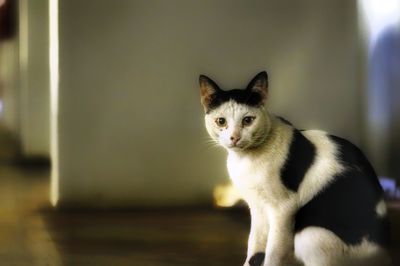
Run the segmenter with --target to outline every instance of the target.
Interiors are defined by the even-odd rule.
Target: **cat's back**
[[[355,176],[360,176],[365,182],[369,186],[373,187],[378,195],[382,197],[382,191],[376,174],[371,164],[362,151],[354,144],[348,140],[338,136],[333,135],[321,130],[301,130],[300,132],[316,147],[315,152],[316,154],[314,164],[318,163],[318,161],[322,161],[328,169],[333,170],[331,174],[355,179]]]
[[[315,226],[325,228],[333,232],[348,244],[360,243],[364,237],[381,245],[386,245],[388,241],[388,228],[386,216],[386,207],[383,201],[383,193],[375,172],[368,160],[360,149],[349,141],[340,137],[330,135],[322,131],[312,130],[300,131],[315,147],[316,154],[313,165],[305,177],[299,191],[304,206],[298,212],[296,218],[296,231],[301,231],[304,227]]]

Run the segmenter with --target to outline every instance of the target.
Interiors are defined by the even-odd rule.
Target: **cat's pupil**
[[[216,122],[218,126],[222,126],[221,127],[226,125],[226,119],[222,117],[218,118],[217,118]]]

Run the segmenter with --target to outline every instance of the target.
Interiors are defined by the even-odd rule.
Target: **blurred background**
[[[349,139],[365,152],[377,171],[389,201],[394,243],[392,254],[399,266],[400,211],[398,182],[400,175],[400,0],[310,0],[300,1],[278,0],[231,1],[137,0],[0,0],[0,261],[2,265],[168,265],[242,265],[245,257],[249,219],[246,209],[237,205],[238,199],[229,185],[223,150],[208,145],[197,83],[199,74],[207,74],[225,88],[244,87],[257,72],[267,70],[270,77],[270,108],[300,128],[318,128]]]

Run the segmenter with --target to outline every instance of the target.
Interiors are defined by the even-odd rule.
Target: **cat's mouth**
[[[239,143],[234,144],[232,143],[225,147],[228,149],[234,151],[240,151],[249,150],[258,147],[258,145],[253,142],[244,141]]]
[[[235,150],[242,150],[246,148],[246,145],[243,143],[238,143],[234,144],[232,143],[228,145],[228,149]]]

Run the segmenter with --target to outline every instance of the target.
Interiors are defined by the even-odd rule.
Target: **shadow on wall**
[[[400,166],[398,156],[400,149],[400,77],[399,73],[400,69],[400,26],[390,26],[377,37],[376,43],[369,58],[369,72],[370,96],[375,104],[372,105],[372,126],[377,130],[381,131],[385,142],[384,149],[380,155],[382,157],[380,161],[383,162],[382,168],[386,170],[386,175],[395,177],[400,182]]]
[[[16,1],[0,1],[0,40],[2,40],[10,38],[15,35],[16,31]]]

